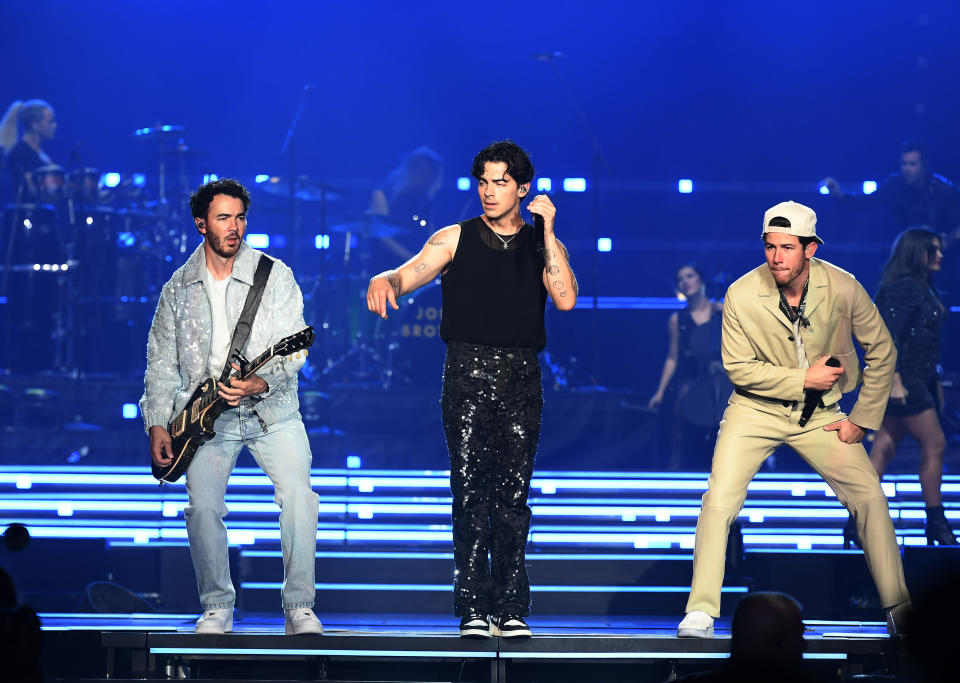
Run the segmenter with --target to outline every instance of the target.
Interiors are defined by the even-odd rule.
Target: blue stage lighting
[[[258,233],[251,233],[246,235],[246,240],[251,247],[262,249],[270,248],[270,238],[268,234]]]
[[[600,237],[597,241],[597,250],[600,252],[608,252],[612,251],[612,239],[608,237]]]
[[[128,419],[135,419],[138,417],[139,413],[138,405],[134,403],[125,403],[122,407],[122,414],[123,418]]]
[[[587,183],[586,179],[581,177],[582,178],[563,178],[563,190],[567,192],[585,192],[587,188]]]
[[[218,180],[218,175],[214,173],[207,173],[203,175],[202,185],[214,181]]]
[[[263,183],[267,182],[270,178],[270,174],[257,174],[255,177],[255,183]]]
[[[319,235],[315,235],[315,249],[329,249],[330,245],[330,235]]]
[[[137,241],[134,233],[125,231],[117,234],[117,246],[127,248],[133,247]]]
[[[824,184],[819,185],[819,193],[822,195],[828,195],[830,191],[829,192],[829,188]]]
[[[113,188],[117,187],[121,181],[121,174],[117,172],[109,172],[103,174],[101,177],[101,183],[104,187]]]
[[[877,182],[872,180],[865,180],[862,184],[862,188],[863,194],[868,195],[874,193],[877,189]]]
[[[552,192],[552,182],[551,178],[542,177],[537,179],[537,191],[544,192]]]
[[[361,457],[358,455],[348,455],[346,459],[346,467],[349,469],[359,469],[361,466]]]
[[[688,194],[693,192],[693,181],[690,179],[680,179],[678,182],[678,192],[684,194]]]
[[[467,191],[471,189],[471,179],[468,177],[457,177],[457,189],[463,191]]]
[[[280,234],[276,234],[269,237],[269,242],[275,248],[282,248],[286,247],[287,240],[286,239],[286,235]]]
[[[131,177],[132,183],[135,187],[142,188],[146,186],[146,175],[143,173],[134,173]]]

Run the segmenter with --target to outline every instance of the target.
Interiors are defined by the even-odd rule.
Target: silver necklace
[[[512,240],[516,238],[520,231],[520,230],[513,234],[510,238],[505,240],[502,236],[491,228],[490,228],[492,233],[499,239],[503,246],[503,250],[507,250],[509,244]],[[521,227],[522,230],[522,224]]]

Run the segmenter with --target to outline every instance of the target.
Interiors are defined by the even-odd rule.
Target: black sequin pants
[[[454,584],[454,610],[457,617],[472,613],[529,615],[530,597],[524,554],[531,514],[527,502],[540,428],[542,401],[541,370],[534,349],[509,349],[450,342],[447,346],[442,395],[442,417],[450,458],[455,575]]]

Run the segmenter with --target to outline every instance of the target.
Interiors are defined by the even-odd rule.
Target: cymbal
[[[323,181],[302,174],[296,180],[296,187],[295,198],[304,201],[330,201],[340,199],[342,195],[342,191]],[[268,176],[264,174],[255,177],[252,188],[261,190],[268,194],[285,197],[290,197],[290,185],[288,177]]]
[[[368,236],[381,238],[392,237],[411,233],[414,227],[413,223],[409,226],[390,221],[383,216],[371,215],[365,215],[359,219],[347,221],[333,226],[329,228],[331,232],[340,233],[350,233],[360,236]]]
[[[181,134],[185,131],[185,127],[181,125],[159,125],[136,129],[132,134],[133,137],[143,139],[149,138],[154,139],[160,137],[164,137],[172,135]]]
[[[160,154],[177,157],[206,157],[210,155],[210,152],[206,150],[199,150],[188,147],[184,145],[178,145],[170,148],[161,150]]]

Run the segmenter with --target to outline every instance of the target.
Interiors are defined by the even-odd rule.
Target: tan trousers
[[[797,425],[801,408],[794,409],[788,418],[739,404],[729,404],[725,411],[716,443],[708,485],[697,524],[692,585],[686,611],[700,610],[716,618],[719,614],[725,555],[729,526],[737,517],[745,501],[748,486],[766,458],[779,446],[785,444],[795,450],[828,484],[841,502],[855,517],[867,564],[878,590],[882,606],[889,607],[909,600],[899,552],[886,498],[862,444],[846,444],[839,440],[837,433],[824,431],[823,426],[847,417],[836,408],[817,410],[804,428]]]

